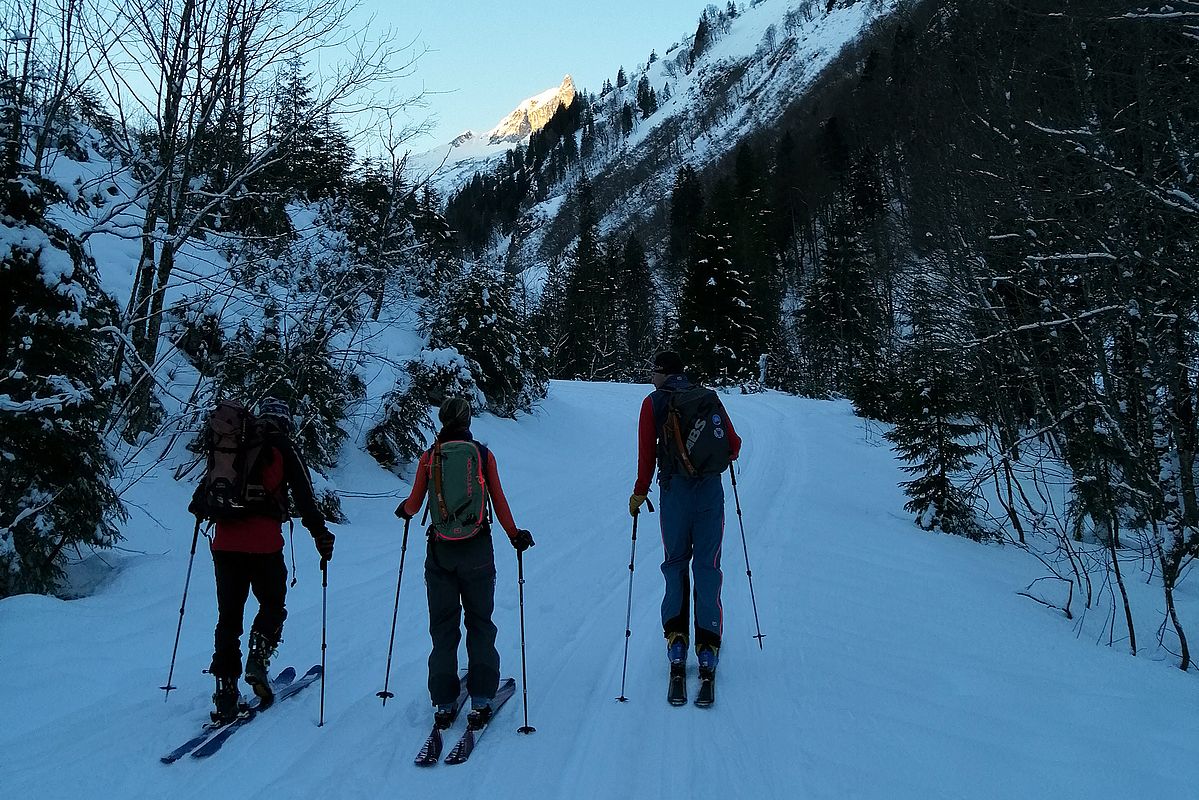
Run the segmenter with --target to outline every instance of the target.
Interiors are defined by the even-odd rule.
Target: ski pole
[[[518,733],[529,734],[537,730],[528,724],[528,710],[525,635],[524,606],[524,585],[525,581],[523,573],[523,551],[517,549],[518,571],[518,582],[520,621],[522,689],[524,708],[524,725],[518,729]]]
[[[391,628],[391,637],[389,645],[383,690],[376,694],[382,699],[384,707],[388,699],[393,698],[394,694],[388,691],[389,678],[393,652],[401,585],[408,539],[410,518],[405,518],[404,527],[395,598]]]
[[[179,617],[167,683],[160,688],[164,690],[164,703],[169,697],[169,692],[177,687],[172,685],[173,671],[176,662],[177,650],[179,644],[188,591],[191,577],[201,523],[201,519],[197,517],[192,539],[184,590],[179,613]]]
[[[761,632],[752,577],[752,572],[750,568],[744,526],[737,488],[736,473],[734,469],[730,468],[730,472],[741,536],[743,544],[743,550],[746,566],[746,573],[748,578],[757,634],[753,637],[758,640],[760,651],[763,647],[762,639],[766,636]]]
[[[624,656],[624,663],[622,667],[621,695],[616,699],[620,702],[627,702],[628,698],[624,695],[627,670],[627,664],[629,641],[631,634],[631,608],[637,532],[639,511],[633,515],[632,530],[632,546],[629,567],[630,574],[629,579],[628,601],[627,605]],[[652,513],[654,509],[651,501],[646,497],[647,509]]]
[[[328,563],[327,559],[322,558],[321,564],[322,578],[322,631],[321,654],[321,684],[320,707],[318,727],[323,727],[325,690],[325,679],[327,636],[327,609]]]

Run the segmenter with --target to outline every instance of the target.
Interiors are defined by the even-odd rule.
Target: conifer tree
[[[750,144],[744,143],[738,149],[735,162],[732,204],[729,210],[734,239],[733,262],[738,271],[744,275],[750,292],[753,323],[763,352],[768,354],[778,343],[781,335],[780,326],[783,284],[778,262],[769,236],[771,213],[765,194],[766,177]]]
[[[618,70],[616,78],[616,88],[622,88],[629,83],[622,65]]]
[[[583,160],[587,160],[594,154],[596,145],[596,136],[594,114],[589,104],[585,109],[582,122],[579,148],[580,156]]]
[[[67,557],[86,547],[110,547],[120,538],[115,523],[125,515],[110,482],[117,470],[102,436],[111,410],[111,390],[103,380],[112,357],[111,338],[103,329],[114,324],[118,310],[99,286],[94,266],[74,237],[45,218],[47,187],[20,165],[17,152],[6,153],[0,234],[9,243],[0,262],[3,289],[0,293],[0,464],[0,597],[26,592],[47,593],[58,589]],[[0,107],[0,129],[20,115],[20,109]]]
[[[690,252],[695,236],[702,226],[704,203],[703,191],[696,172],[692,166],[686,165],[679,169],[671,192],[667,262],[671,279],[678,280],[684,274],[690,261]]]
[[[711,33],[710,29],[711,25],[708,12],[706,10],[701,16],[696,29],[689,54],[689,63],[692,68],[695,63],[702,55],[710,43]]]
[[[563,304],[564,340],[561,378],[612,379],[625,360],[624,354],[625,339],[619,309],[619,287],[614,272],[614,259],[602,248],[598,231],[598,216],[595,210],[591,182],[585,175],[578,184],[579,234]]]
[[[639,79],[637,86],[636,95],[637,104],[640,111],[642,119],[646,119],[657,110],[657,100],[654,91],[649,82],[648,76],[644,75]]]
[[[650,268],[643,246],[635,234],[630,234],[625,241],[621,254],[618,276],[621,303],[620,314],[623,319],[627,337],[625,349],[626,357],[623,373],[626,378],[636,380],[641,366],[651,359],[658,340],[656,318],[656,293]]]
[[[534,402],[544,396],[545,386],[534,379],[532,354],[526,349],[531,338],[513,303],[514,283],[512,276],[487,264],[476,263],[467,270],[452,291],[447,291],[422,314],[431,349],[452,348],[465,359],[490,411],[500,416],[513,417],[519,411],[528,411]]]
[[[870,279],[866,252],[857,234],[842,218],[827,234],[825,257],[819,272],[809,286],[797,315],[798,328],[814,379],[834,391],[852,394],[859,376],[873,367],[882,346],[883,309]]]
[[[435,431],[426,400],[399,383],[394,389],[383,397],[381,418],[368,433],[365,446],[367,451],[381,466],[397,475],[402,475],[403,466],[418,459],[425,449],[426,434]]]
[[[270,123],[272,132],[269,142],[273,147],[273,162],[260,180],[282,194],[284,202],[295,197],[303,197],[313,200],[334,195],[343,188],[354,157],[348,135],[337,124],[330,113],[316,108],[310,74],[305,73],[304,59],[297,55],[288,60],[277,81],[274,104]]]
[[[908,465],[903,469],[914,478],[900,484],[910,499],[904,508],[916,516],[916,524],[926,530],[937,530],[981,540],[985,533],[975,517],[973,497],[959,486],[956,477],[971,467],[970,457],[981,450],[981,446],[974,440],[982,428],[968,418],[972,398],[964,380],[968,374],[961,369],[957,347],[951,342],[938,342],[935,332],[917,329],[915,341],[905,354],[895,424],[885,435]]]
[[[732,258],[733,240],[728,224],[721,215],[710,211],[702,231],[696,235],[690,251],[688,269],[680,301],[677,337],[680,349],[686,353],[695,377],[709,382],[732,383],[753,378],[757,373],[758,344],[750,307],[750,295],[743,276],[735,269]]]

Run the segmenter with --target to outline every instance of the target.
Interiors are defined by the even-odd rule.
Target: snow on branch
[[[1102,314],[1115,311],[1126,311],[1127,307],[1123,305],[1110,305],[1095,309],[1073,316],[1060,319],[1027,324],[985,337],[971,341],[967,346],[974,347],[984,344],[990,341],[1014,334],[1033,330],[1054,328],[1064,325],[1072,324]]]

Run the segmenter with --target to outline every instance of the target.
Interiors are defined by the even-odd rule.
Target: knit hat
[[[449,397],[441,405],[438,416],[443,427],[454,430],[468,428],[471,418],[471,409],[469,401],[462,397]]]
[[[685,371],[685,366],[682,359],[676,352],[670,351],[664,351],[657,354],[653,363],[653,371],[668,375],[680,374]]]
[[[289,435],[294,434],[295,426],[289,405],[284,400],[274,397],[267,397],[258,402],[257,415],[262,422],[270,424]]]

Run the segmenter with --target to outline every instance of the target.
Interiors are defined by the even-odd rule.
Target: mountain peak
[[[490,143],[495,144],[506,142],[516,143],[521,141],[532,133],[544,127],[559,107],[569,105],[577,95],[572,77],[568,73],[558,87],[547,90],[525,100],[513,111],[486,134]]]

